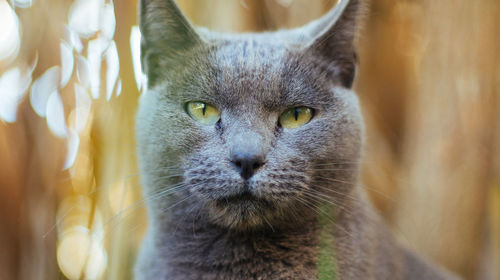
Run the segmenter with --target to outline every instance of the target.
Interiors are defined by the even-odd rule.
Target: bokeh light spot
[[[34,81],[31,89],[30,96],[30,100],[32,107],[37,114],[41,117],[45,117],[47,110],[47,104],[50,94],[57,90],[59,82],[60,68],[59,66],[53,66],[45,71],[44,74]]]
[[[33,0],[12,0],[13,5],[20,8],[28,8],[32,6],[33,2]]]
[[[22,72],[19,67],[15,67],[3,73],[0,77],[0,119],[6,122],[12,122],[16,121],[17,111],[18,105],[23,98],[31,82],[31,71],[27,70]]]
[[[19,21],[17,15],[11,7],[6,0],[0,0],[0,60],[10,60],[16,57],[19,50],[20,44],[19,25]]]
[[[73,51],[71,47],[66,42],[62,41],[60,45],[61,59],[61,77],[60,86],[62,87],[66,86],[72,75],[74,66],[74,62]]]
[[[47,107],[46,120],[49,128],[52,133],[56,136],[61,138],[65,138],[68,134],[66,125],[64,112],[63,103],[59,94],[58,91],[54,91],[49,97],[47,103]]]
[[[143,86],[147,84],[146,75],[142,72],[141,60],[140,47],[141,35],[140,30],[138,26],[133,26],[131,30],[130,43],[132,57],[133,67],[136,82],[139,92],[143,87]]]
[[[120,80],[118,80],[116,87],[115,93],[116,91],[116,96],[120,96],[122,89],[122,81]]]
[[[98,38],[93,40],[89,41],[88,46],[88,55],[89,78],[91,93],[93,98],[98,99],[100,95],[100,79],[102,60],[102,56],[103,52],[108,42],[101,38]]]
[[[73,4],[70,10],[69,15],[69,27],[80,35],[81,37],[88,38],[95,34],[99,29],[100,26],[101,8],[105,2],[102,0],[76,0]]]
[[[101,21],[101,30],[104,37],[109,40],[112,40],[114,35],[116,26],[116,22],[114,10],[114,6],[111,2],[110,4],[106,4],[103,9],[103,15]]]
[[[114,87],[118,78],[120,65],[119,64],[119,59],[116,45],[114,41],[112,41],[105,54],[105,58],[107,67],[106,78],[106,100],[109,101],[113,93]]]
[[[89,66],[88,62],[85,57],[79,56],[77,58],[77,74],[78,80],[82,86],[88,88],[90,85],[90,73]]]
[[[84,279],[99,279],[105,271],[107,264],[107,254],[101,243],[91,234],[89,230],[83,227],[75,227],[72,231],[65,233],[62,237],[57,249],[57,260],[60,268],[64,275],[70,279],[80,279],[84,276]]]

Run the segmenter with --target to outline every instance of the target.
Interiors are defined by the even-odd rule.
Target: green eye
[[[213,106],[203,102],[197,101],[191,101],[186,104],[186,111],[189,116],[193,119],[205,125],[214,125],[219,121],[220,117],[220,113],[218,109]]]
[[[313,109],[306,107],[297,107],[288,109],[280,115],[279,119],[279,123],[283,128],[292,129],[297,128],[309,122],[313,115]]]

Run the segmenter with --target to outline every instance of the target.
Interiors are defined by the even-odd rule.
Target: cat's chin
[[[271,227],[271,223],[276,219],[277,208],[275,204],[269,201],[256,197],[249,193],[244,192],[244,193],[238,195],[226,197],[210,202],[209,207],[210,216],[213,222],[217,225],[235,230],[243,231],[248,230],[256,230],[265,227]]]

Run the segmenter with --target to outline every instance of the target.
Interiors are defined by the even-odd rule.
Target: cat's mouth
[[[245,202],[255,202],[259,199],[249,191],[247,190],[246,190],[242,192],[241,193],[228,196],[221,198],[217,200],[217,204],[222,206],[223,205],[238,203]]]
[[[243,190],[243,191],[216,199],[212,208],[211,209],[215,222],[221,225],[234,229],[238,229],[240,230],[254,228],[264,225],[264,220],[270,222],[274,207],[272,203],[264,198],[259,197],[249,190]]]

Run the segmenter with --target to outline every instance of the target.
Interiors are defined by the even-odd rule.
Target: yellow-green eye
[[[297,107],[288,109],[280,115],[279,119],[279,123],[283,128],[292,129],[297,128],[309,122],[313,115],[313,109],[306,107]]]
[[[211,105],[203,102],[197,101],[191,101],[186,104],[186,111],[191,118],[205,125],[215,125],[219,121],[220,117],[220,113],[218,109]]]

